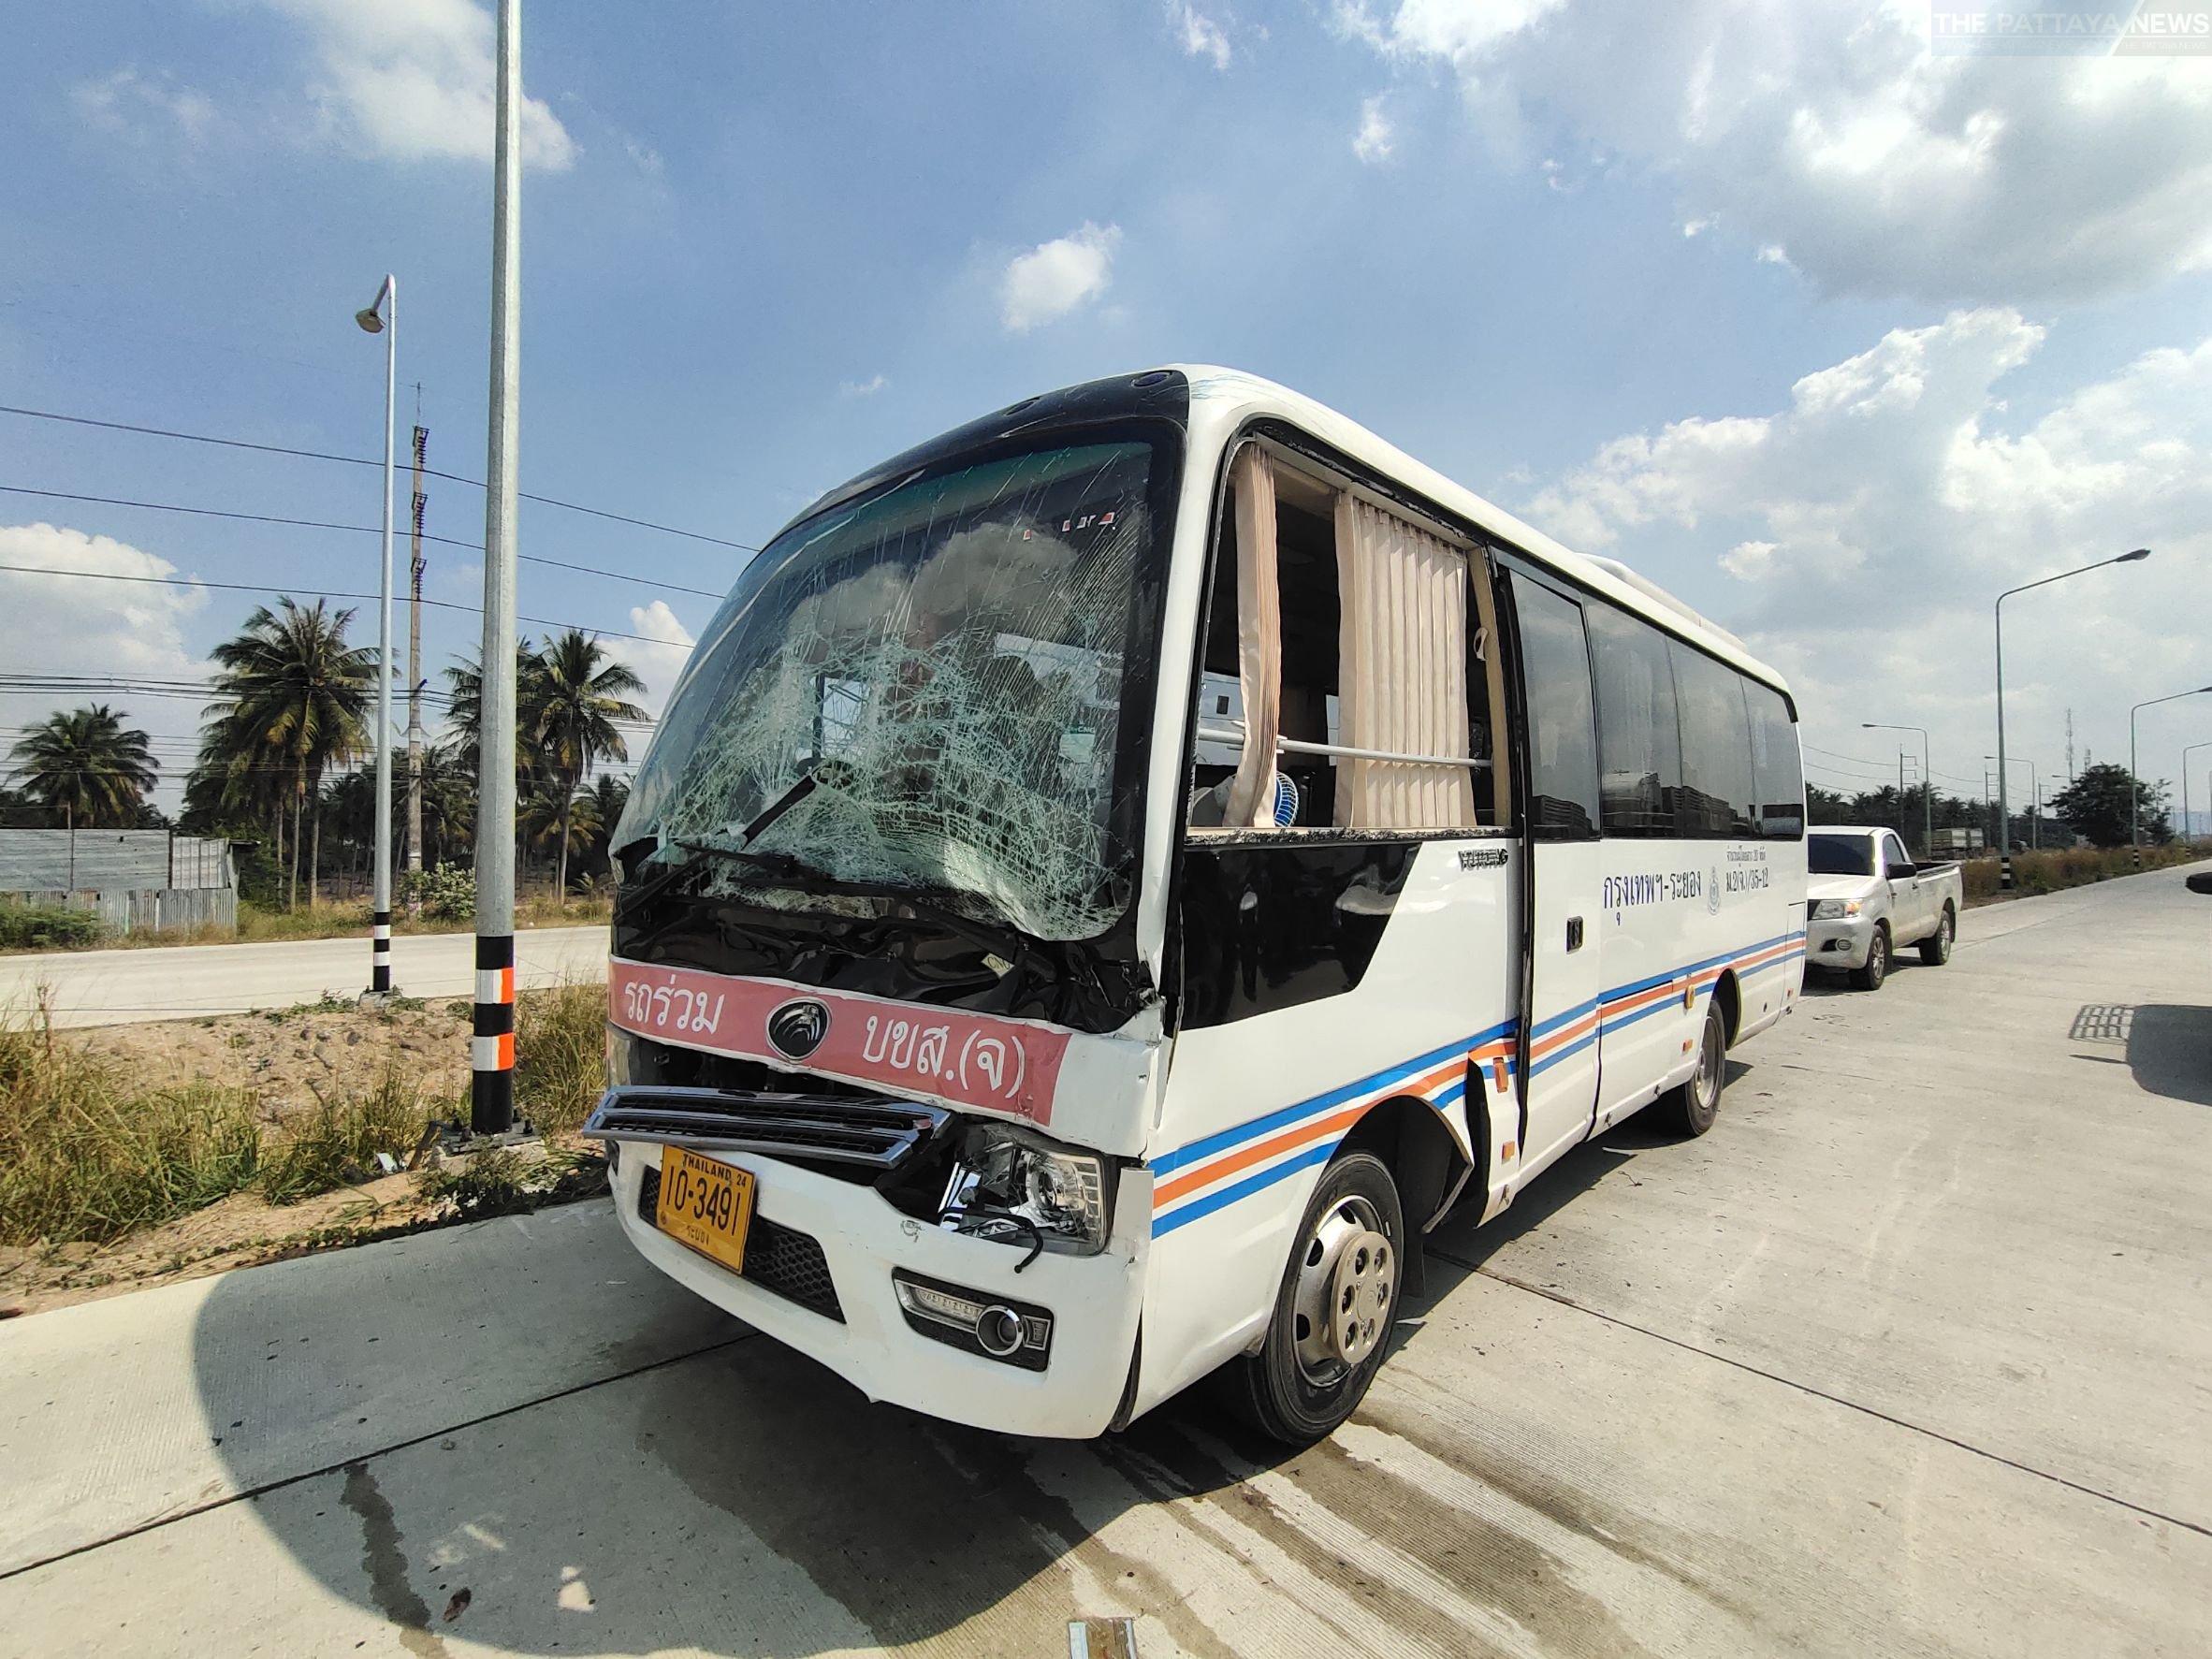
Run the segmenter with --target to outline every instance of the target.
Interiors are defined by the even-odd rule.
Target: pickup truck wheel
[[[1885,980],[1888,969],[1890,947],[1886,924],[1878,924],[1870,941],[1868,958],[1864,967],[1851,970],[1852,982],[1856,988],[1866,991],[1878,991]]]
[[[1937,930],[1919,943],[1921,961],[1927,966],[1939,967],[1945,965],[1951,956],[1956,926],[1952,907],[1946,902]]]
[[[1303,1446],[1322,1440],[1353,1413],[1382,1363],[1394,1329],[1403,1277],[1404,1220],[1399,1196],[1389,1168],[1373,1154],[1359,1152],[1340,1157],[1328,1167],[1304,1213],[1260,1351],[1231,1361],[1221,1375],[1232,1409],[1264,1434],[1286,1443]]]
[[[1696,1069],[1686,1082],[1670,1091],[1658,1102],[1660,1120],[1676,1132],[1690,1137],[1700,1136],[1711,1128],[1717,1118],[1724,1079],[1726,1034],[1725,1018],[1717,999],[1709,1004],[1699,1041]]]

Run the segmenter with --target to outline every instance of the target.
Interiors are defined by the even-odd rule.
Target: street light
[[[1924,859],[1932,855],[1932,773],[1928,735],[1926,729],[1915,726],[1881,722],[1862,721],[1863,729],[1885,729],[1917,733],[1923,739],[1923,754],[1924,837],[1922,854]]]
[[[2010,859],[2009,822],[2009,805],[2004,776],[2005,735],[2004,731],[2001,627],[2001,607],[2005,597],[2109,565],[2138,561],[2150,556],[2149,548],[2138,548],[2109,559],[2059,573],[2004,590],[1995,602],[1998,737],[1998,787],[2000,798],[2001,889],[2010,889],[2013,885]]]
[[[2137,800],[2139,789],[2136,774],[2137,764],[2136,718],[2140,708],[2199,694],[2212,693],[2212,685],[2206,685],[2161,697],[2146,700],[2132,706],[2130,713],[2130,798],[2131,845],[2133,864],[2139,868],[2141,862]]]
[[[2185,841],[2190,839],[2190,814],[2189,805],[2188,779],[2189,758],[2196,749],[2212,747],[2212,740],[2184,747],[2181,759],[2183,819],[2182,833]]]
[[[379,618],[378,702],[374,733],[375,764],[374,881],[372,907],[372,975],[367,997],[380,1000],[391,996],[391,784],[388,737],[392,677],[391,604],[393,562],[392,541],[394,473],[394,409],[396,387],[396,276],[386,273],[371,305],[355,313],[357,324],[369,334],[384,333],[386,343],[383,511]]]

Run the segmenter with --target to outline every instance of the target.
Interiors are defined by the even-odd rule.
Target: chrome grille
[[[582,1129],[583,1136],[612,1142],[637,1141],[850,1164],[885,1171],[895,1169],[947,1121],[948,1112],[918,1102],[631,1084],[607,1089]]]

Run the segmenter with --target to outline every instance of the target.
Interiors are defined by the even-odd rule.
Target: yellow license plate
[[[654,1223],[659,1230],[735,1273],[742,1271],[748,1231],[754,1205],[755,1181],[751,1172],[677,1147],[664,1148]]]

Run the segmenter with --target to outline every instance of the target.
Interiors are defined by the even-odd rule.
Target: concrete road
[[[1005,1440],[881,1407],[647,1273],[595,1204],[250,1271],[0,1324],[0,1652],[28,1654],[1062,1654],[1069,1618],[1133,1615],[1142,1654],[2202,1654],[2212,1621],[2212,907],[2169,872],[1972,914],[1949,968],[1901,967],[1882,994],[1815,993],[1794,1019],[1739,1052],[1719,1127],[1685,1144],[1628,1126],[1576,1154],[1490,1230],[1447,1224],[1430,1289],[1359,1418],[1329,1444],[1295,1456],[1255,1443],[1194,1397],[1094,1446]]]
[[[0,1007],[20,1018],[44,992],[51,997],[57,1026],[80,1026],[132,1023],[289,1007],[331,995],[352,998],[367,985],[370,975],[370,943],[366,938],[0,955]],[[394,982],[404,994],[415,997],[470,997],[473,988],[473,935],[460,933],[400,937],[394,940]],[[604,975],[609,930],[602,925],[524,930],[517,935],[518,980],[526,987]]]

